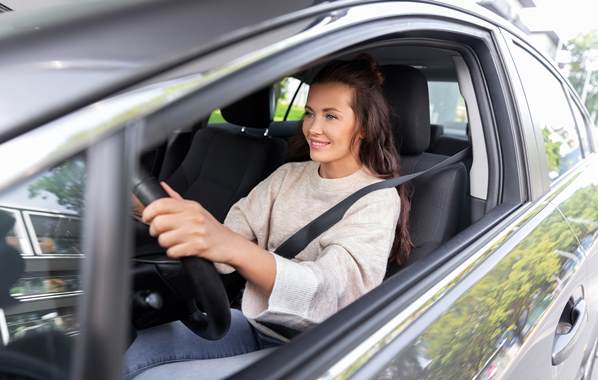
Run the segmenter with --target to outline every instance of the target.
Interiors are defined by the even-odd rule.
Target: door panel
[[[487,245],[474,269],[467,277],[462,279],[431,308],[400,335],[406,339],[410,336],[416,337],[397,354],[376,377],[382,379],[398,378],[413,379],[451,379],[538,378],[545,379],[556,378],[562,373],[550,362],[557,323],[570,296],[581,286],[584,278],[582,267],[584,257],[579,249],[579,243],[566,220],[553,202],[545,201],[529,211],[514,225],[507,228],[514,232]],[[583,349],[576,345],[563,365],[580,366]],[[392,342],[386,350],[392,350]]]
[[[593,367],[594,356],[592,351],[598,335],[598,275],[597,271],[598,265],[598,156],[594,154],[585,160],[584,164],[575,170],[577,175],[571,179],[566,192],[562,196],[559,207],[575,232],[580,242],[580,249],[586,257],[587,278],[585,280],[585,295],[588,311],[588,325],[584,332],[591,340],[588,344],[583,363],[589,368]]]

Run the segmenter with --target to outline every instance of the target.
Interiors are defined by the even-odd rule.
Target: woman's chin
[[[323,163],[327,162],[326,155],[321,152],[310,150],[310,156],[311,160],[316,162]]]

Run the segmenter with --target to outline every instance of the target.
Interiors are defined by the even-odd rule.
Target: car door
[[[570,210],[575,203],[579,209],[580,195],[573,197],[578,187],[573,182],[577,180],[593,183],[596,179],[583,169],[590,164],[584,157],[574,121],[560,79],[521,42],[519,46],[511,44],[510,52],[499,42],[509,72],[510,86],[515,96],[526,159],[529,201],[503,223],[497,236],[485,242],[460,269],[449,274],[449,282],[440,287],[441,298],[401,334],[405,337],[412,336],[412,340],[397,351],[393,359],[375,373],[376,378],[443,378],[458,379],[463,378],[486,379],[503,378],[582,379],[594,354],[596,338],[590,303],[588,277],[591,260],[562,210]],[[514,133],[519,133],[513,123]]]
[[[461,251],[439,270],[420,285],[419,293],[411,292],[411,303],[360,346],[345,357],[345,363],[339,362],[334,370],[341,378],[416,379],[492,379],[496,378],[571,379],[580,378],[590,357],[595,339],[591,329],[587,276],[588,256],[563,212],[572,191],[571,181],[583,175],[584,156],[573,148],[558,150],[544,136],[542,122],[554,120],[570,123],[561,128],[574,132],[575,126],[560,80],[549,71],[553,81],[541,80],[541,91],[531,92],[526,79],[536,77],[528,72],[516,71],[523,64],[521,57],[512,58],[500,31],[493,31],[493,54],[502,56],[502,60],[493,62],[496,70],[504,70],[509,81],[496,89],[504,97],[513,99],[513,117],[508,124],[498,125],[519,138],[513,144],[518,147],[512,151],[503,138],[501,149],[504,179],[518,173],[508,171],[508,162],[521,161],[526,201],[517,207],[493,229],[477,232],[477,241]],[[500,118],[499,109],[495,106],[493,118]],[[489,86],[492,78],[485,77]],[[539,92],[540,98],[532,101]],[[531,64],[532,70],[540,70]]]
[[[594,210],[598,205],[591,195],[593,191],[591,185],[598,180],[597,171],[588,170],[594,160],[584,135],[586,126],[580,125],[570,107],[569,98],[558,73],[521,41],[513,37],[509,44],[524,90],[539,148],[538,154],[546,160],[546,170],[536,172],[549,182],[548,195],[551,203],[557,207],[573,230],[572,220],[592,220],[592,214],[584,219],[580,209]],[[559,306],[566,302],[564,308],[553,310],[550,316],[553,320],[560,312],[560,318],[556,332],[548,336],[552,338],[552,370],[556,378],[584,378],[586,370],[591,366],[595,352],[596,334],[595,302],[590,297],[591,292],[589,280],[593,273],[595,255],[587,251],[587,238],[577,227],[575,237],[578,243],[574,250],[559,251],[559,254],[566,256],[570,253],[570,259],[576,261],[577,271],[571,269],[570,278],[571,287],[559,286],[556,298],[560,298]],[[586,239],[586,243],[582,244],[581,239]]]
[[[598,173],[598,163],[593,142],[595,137],[592,128],[589,124],[587,114],[580,105],[579,99],[569,90],[570,105],[577,124],[581,147],[586,158],[578,170],[578,175],[570,182],[567,199],[563,201],[559,207],[571,225],[579,240],[581,249],[587,258],[586,267],[588,271],[585,285],[588,311],[588,325],[583,333],[595,338],[598,334],[598,323],[594,317],[597,313],[598,297],[597,291],[598,277],[595,270],[598,266],[597,242],[598,236],[598,183],[595,175],[589,173]],[[595,339],[590,342],[591,348],[587,359],[584,363],[584,379],[595,378],[598,374],[595,369],[595,354],[598,343]]]

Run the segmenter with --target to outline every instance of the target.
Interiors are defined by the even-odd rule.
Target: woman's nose
[[[320,120],[316,117],[314,117],[311,122],[308,129],[310,133],[315,134],[321,134],[322,132],[321,124]]]

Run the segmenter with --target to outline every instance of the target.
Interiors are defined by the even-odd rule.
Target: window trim
[[[528,54],[549,71],[559,85],[563,97],[567,103],[567,108],[572,119],[582,154],[581,159],[563,173],[554,179],[548,179],[549,183],[549,187],[546,192],[548,192],[553,189],[561,182],[561,178],[569,177],[583,161],[583,151],[580,136],[576,119],[571,108],[569,97],[564,78],[560,74],[543,56],[527,48],[523,44],[519,43],[514,38],[513,42],[515,47],[518,47]],[[538,154],[546,160],[546,173],[549,172],[545,145],[543,136],[541,136],[541,132],[536,128],[527,96],[526,93],[526,105],[529,111],[532,123],[534,134],[536,135],[536,139],[539,143],[538,147],[539,151]],[[523,81],[520,82],[523,87]],[[525,94],[525,88],[523,90]]]
[[[34,251],[28,230],[23,216],[22,211],[14,208],[7,207],[1,206],[0,210],[8,212],[12,214],[15,219],[15,223],[14,228],[20,242],[24,242],[26,244],[22,245],[23,251],[19,253],[24,257],[29,257],[34,255]]]
[[[563,83],[562,87],[571,113],[576,127],[576,133],[581,151],[582,156],[582,160],[588,156],[591,152],[587,152],[587,148],[590,147],[591,143],[586,129],[586,125],[584,117],[582,111],[577,108],[572,99],[570,92],[567,87]],[[583,140],[581,130],[585,131],[586,141],[585,145]],[[580,125],[580,121],[576,115],[576,109],[581,117],[582,125]]]
[[[578,124],[578,129],[583,129],[587,138],[587,144],[590,151],[586,151],[586,148],[583,148],[584,156],[585,157],[589,156],[596,151],[594,141],[594,135],[592,132],[592,128],[591,124],[587,115],[587,111],[585,107],[581,106],[581,101],[577,97],[574,91],[572,91],[570,87],[568,81],[565,85],[565,91],[567,95],[568,100],[573,113],[575,114],[574,108],[578,111],[581,117],[583,124],[581,125]],[[578,122],[574,114],[574,119]],[[581,135],[580,137],[580,144],[581,142]]]
[[[49,254],[43,253],[41,247],[37,238],[38,236],[30,216],[34,215],[57,218],[62,219],[77,219],[81,221],[83,219],[79,216],[68,216],[57,213],[29,210],[24,210],[22,211],[24,218],[26,227],[30,237],[34,252],[36,256],[41,256],[51,258],[81,258],[85,256],[82,254]]]

